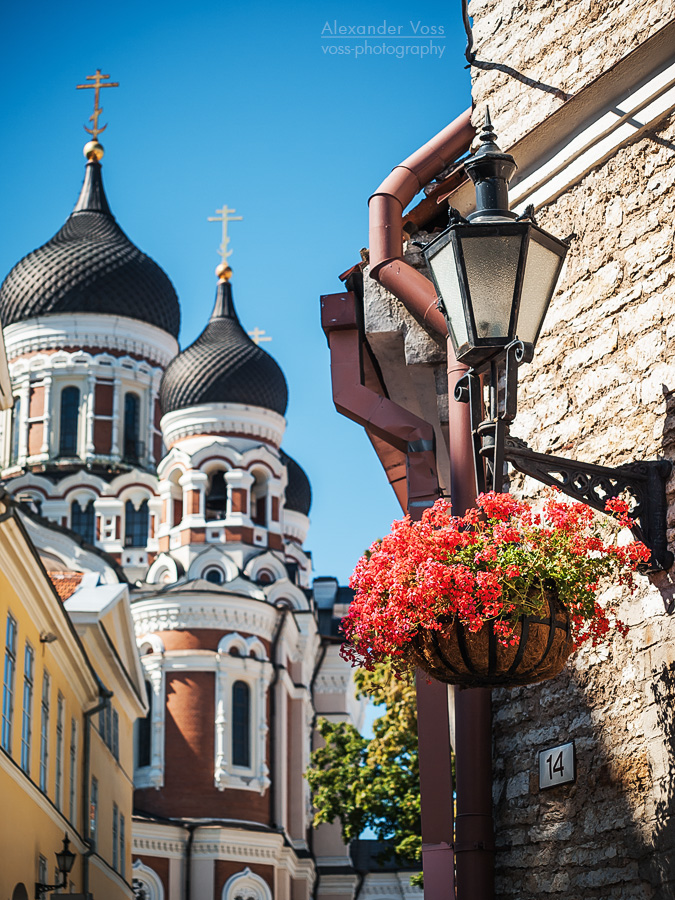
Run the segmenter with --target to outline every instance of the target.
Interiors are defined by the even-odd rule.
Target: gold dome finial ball
[[[232,275],[232,270],[230,266],[223,262],[216,267],[215,272],[220,281],[229,281]]]
[[[86,143],[83,149],[84,156],[89,160],[94,161],[100,161],[104,155],[104,147],[97,141],[93,140]]]

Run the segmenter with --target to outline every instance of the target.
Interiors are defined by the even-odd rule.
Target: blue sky
[[[306,546],[313,551],[316,575],[334,574],[345,582],[362,550],[385,532],[400,511],[362,428],[336,414],[331,399],[328,350],[319,322],[319,294],[341,290],[338,274],[359,260],[359,249],[367,244],[367,198],[392,168],[470,105],[469,75],[464,65],[460,3],[299,3],[161,2],[91,4],[38,2],[2,4],[0,27],[4,36],[0,83],[4,125],[0,151],[0,188],[3,204],[0,279],[23,255],[53,236],[73,207],[82,181],[84,129],[93,107],[93,92],[74,89],[99,67],[121,86],[101,92],[105,186],[113,212],[130,238],[164,268],[176,287],[182,306],[181,347],[190,343],[204,327],[213,303],[220,226],[206,220],[225,202],[245,219],[230,226],[235,302],[244,327],[264,329],[274,340],[264,345],[284,369],[289,385],[288,432],[283,446],[306,469],[313,486],[312,526]],[[396,40],[331,34],[336,25],[396,28]]]

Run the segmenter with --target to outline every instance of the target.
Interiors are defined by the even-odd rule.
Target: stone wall
[[[575,654],[564,674],[547,685],[494,692],[495,797],[497,842],[497,897],[501,900],[542,900],[549,897],[618,900],[664,900],[675,897],[675,617],[668,615],[674,598],[674,573],[642,578],[636,595],[620,598],[620,612],[631,632],[600,651],[587,647]],[[640,135],[537,213],[538,223],[559,236],[575,234],[555,299],[548,313],[533,364],[522,368],[518,416],[512,430],[536,450],[609,465],[659,457],[675,458],[675,214],[675,116],[669,116],[653,132]],[[477,58],[506,62],[534,78],[574,93],[673,17],[672,2],[553,2],[473,0]],[[479,111],[489,102],[505,149],[561,105],[560,101],[503,75],[474,71],[473,99]],[[539,792],[537,751],[575,739],[579,772],[576,784]],[[675,540],[675,477],[668,484],[670,547]],[[515,476],[510,489],[531,496],[541,489],[535,482]]]
[[[674,17],[672,0],[471,0],[469,11],[473,19],[474,50],[478,60],[509,65],[529,78],[572,95],[608,69]],[[487,104],[498,121],[500,135],[508,147],[562,105],[562,100],[542,90],[526,86],[500,71],[487,72],[474,68],[472,96],[479,117]]]

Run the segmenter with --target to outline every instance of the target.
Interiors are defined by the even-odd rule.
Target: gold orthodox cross
[[[99,128],[98,125],[98,119],[103,110],[99,105],[100,88],[117,88],[120,83],[104,83],[103,79],[110,79],[110,74],[102,75],[100,69],[96,69],[96,75],[86,76],[86,81],[93,81],[93,84],[81,84],[76,86],[77,89],[94,89],[94,111],[89,120],[93,122],[92,130],[84,126],[85,129],[96,141],[99,134],[103,132],[107,126],[107,123]]]
[[[269,336],[263,336],[266,334],[265,330],[260,330],[257,326],[253,330],[248,332],[248,334],[256,345],[262,342],[268,342],[273,339]]]
[[[228,222],[235,221],[239,221],[243,220],[243,216],[234,216],[229,214],[237,212],[225,205],[221,208],[216,210],[217,215],[213,217],[208,217],[208,221],[218,221],[222,222],[222,242],[218,252],[225,263],[233,251],[226,248],[230,240],[227,234],[227,228]]]

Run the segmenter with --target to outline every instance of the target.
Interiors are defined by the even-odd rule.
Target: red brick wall
[[[262,796],[257,792],[242,790],[219,791],[214,784],[215,748],[215,678],[214,672],[169,672],[166,681],[167,701],[165,727],[165,773],[164,786],[161,790],[147,789],[136,791],[135,804],[141,811],[167,816],[247,819],[265,824],[269,822],[269,790]]]
[[[223,636],[229,632],[219,629],[198,629],[192,630],[177,629],[165,631],[157,631],[156,633],[163,642],[166,651],[181,649],[203,649],[216,651],[219,643]],[[258,638],[264,646],[269,657],[271,645],[270,641]],[[239,630],[240,635],[245,638],[250,637],[248,633]]]
[[[133,858],[140,858],[144,865],[152,869],[160,879],[164,888],[165,897],[169,897],[169,869],[170,859],[162,857],[153,857],[144,855],[138,856],[134,852]]]
[[[40,453],[43,439],[43,422],[29,424],[28,441],[28,455],[32,456]]]
[[[113,406],[113,386],[112,382],[97,382],[95,388],[94,411],[95,416],[112,416]]]
[[[157,632],[158,637],[162,640],[167,651],[178,649],[203,649],[216,651],[219,642],[226,632],[218,629],[182,630],[163,631]]]
[[[39,386],[37,387],[31,387],[30,393],[29,414],[31,418],[36,417],[40,417],[44,415],[44,386]]]
[[[98,454],[110,454],[112,445],[112,420],[95,419],[94,424],[94,440],[95,452]]]
[[[247,493],[244,489],[236,488],[231,490],[231,503],[233,512],[246,512],[246,499]]]
[[[173,524],[178,525],[182,521],[183,515],[183,501],[178,499],[174,499],[166,502],[173,502]]]

